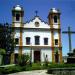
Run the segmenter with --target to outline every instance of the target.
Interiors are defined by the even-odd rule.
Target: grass
[[[32,63],[32,65],[21,66],[19,65],[8,65],[0,67],[0,75],[2,74],[6,74],[18,72],[24,71],[37,70],[41,70],[55,68],[73,68],[71,67],[75,68],[75,64],[53,64],[49,63],[47,66],[44,62],[43,64],[41,63]]]

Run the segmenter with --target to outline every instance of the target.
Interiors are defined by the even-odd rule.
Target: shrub
[[[21,55],[23,56],[19,56],[19,64],[20,66],[24,66],[28,64],[29,62],[29,57],[30,59],[29,55]]]
[[[75,67],[75,64],[52,64],[47,67],[49,68],[68,68]]]
[[[6,53],[5,49],[1,49],[0,47],[0,54],[2,55]]]
[[[19,66],[14,66],[10,67],[0,68],[0,73],[4,74],[15,73],[16,72],[20,72],[21,71],[21,67]]]

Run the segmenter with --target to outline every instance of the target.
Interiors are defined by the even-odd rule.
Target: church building
[[[23,22],[24,12],[23,8],[19,5],[15,5],[17,6],[13,7],[12,12],[12,27],[14,27],[14,36],[13,36],[16,43],[16,45],[14,49],[14,51],[11,55],[11,63],[16,62],[17,60],[18,55],[27,54],[31,57],[31,61],[35,63],[40,62],[45,62],[46,58],[48,62],[57,63],[62,63],[62,51],[61,36],[61,31],[60,16],[60,11],[58,9],[54,8],[52,8],[48,14],[48,21],[47,23],[40,19],[41,18],[37,15],[37,11],[36,14],[33,19],[28,22]]]

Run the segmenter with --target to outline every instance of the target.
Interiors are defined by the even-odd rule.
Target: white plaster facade
[[[50,47],[51,45],[51,34],[50,27],[46,22],[46,24],[39,19],[39,17],[34,17],[36,18],[32,21],[28,23],[24,24],[24,28],[22,32],[23,32],[22,35],[22,42],[23,48],[22,53],[25,54],[23,53],[31,55],[30,54],[31,48],[29,47],[33,46],[36,48],[32,48],[32,62],[34,62],[34,51],[36,50],[40,50],[40,58],[41,62],[44,62],[45,60],[45,56],[48,55],[48,61],[51,62],[52,60],[52,52]],[[18,29],[15,30],[15,34],[14,38],[20,38],[20,30]],[[35,45],[35,36],[40,36],[40,44],[39,45]],[[27,45],[26,42],[26,37],[30,37],[31,41],[30,39],[30,45]],[[19,53],[19,44],[17,44],[15,49],[15,53]],[[44,38],[48,38],[48,45],[44,45]],[[35,26],[35,22],[39,22],[39,27],[37,27]],[[46,46],[46,48],[38,48],[36,47],[41,47],[42,45],[42,47]],[[16,28],[18,24],[16,22],[15,26],[16,24]],[[55,37],[57,37],[57,34],[55,34]],[[43,29],[45,30],[42,30]]]
[[[33,63],[34,61],[34,56],[35,58],[34,53],[36,51],[40,51],[40,61],[42,62],[46,61],[45,60],[47,54],[47,58],[49,62],[52,62],[52,55],[51,42],[52,44],[51,40],[52,40],[51,36],[51,32],[50,25],[49,24],[44,22],[44,21],[41,20],[39,16],[36,16],[32,19],[34,20],[30,20],[32,21],[26,23],[22,23],[22,54],[29,54],[30,55],[31,53],[32,61]],[[19,43],[17,44],[16,45],[14,52],[15,53],[19,54],[17,53],[19,53],[19,49],[20,43],[19,45],[20,41],[20,36],[21,38],[20,33],[20,28],[19,28],[21,25],[21,19],[24,17],[20,17],[20,20],[18,21],[17,22],[15,16],[14,18],[14,25],[16,28],[14,32],[15,36],[14,34],[14,38],[18,38],[19,39]],[[56,31],[54,31],[54,35],[53,33],[54,39],[59,39],[58,32]],[[35,45],[35,36],[39,36],[39,45]],[[30,37],[30,43],[28,46],[26,43],[26,37]],[[48,38],[48,45],[44,45],[44,38]],[[56,29],[58,29],[58,23],[54,23],[53,27]],[[18,5],[15,9],[16,10],[21,11],[21,7],[20,9]],[[54,8],[53,12],[57,13],[57,12]],[[38,22],[39,23],[37,27],[35,23]],[[58,47],[58,45],[55,45],[55,47]]]

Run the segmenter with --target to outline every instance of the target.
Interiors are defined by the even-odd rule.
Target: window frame
[[[20,14],[18,13],[16,13],[16,21],[20,21]]]
[[[35,45],[40,45],[40,36],[35,36]]]
[[[58,39],[55,39],[54,42],[55,45],[58,45]]]
[[[30,37],[26,37],[26,45],[30,45]],[[29,41],[28,43],[27,41]],[[29,40],[28,40],[29,39]]]
[[[58,18],[55,14],[54,19],[54,23],[58,23]]]
[[[44,45],[48,45],[48,38],[46,38],[48,37],[44,38]]]

